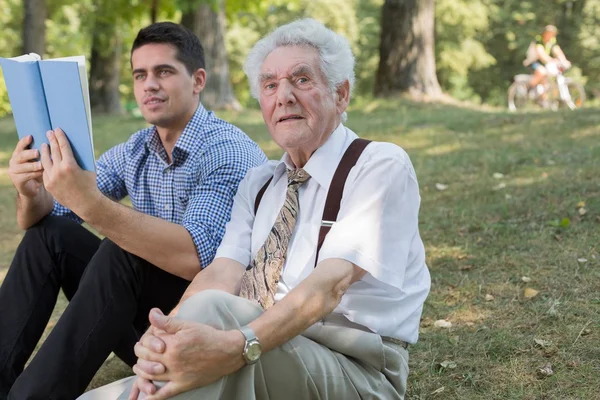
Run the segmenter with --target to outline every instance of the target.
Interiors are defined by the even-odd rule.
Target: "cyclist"
[[[530,45],[527,52],[527,58],[523,61],[523,65],[530,68],[533,72],[533,77],[527,86],[534,88],[539,84],[546,84],[548,72],[552,72],[552,68],[556,68],[556,64],[561,65],[568,70],[571,64],[565,56],[562,50],[557,43],[556,37],[558,33],[557,28],[553,25],[546,25],[541,35],[536,36],[536,39]]]

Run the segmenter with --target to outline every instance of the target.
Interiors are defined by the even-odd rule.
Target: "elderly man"
[[[354,79],[354,59],[347,41],[314,20],[300,20],[279,28],[254,46],[244,67],[273,140],[286,152],[281,160],[251,169],[240,185],[225,236],[213,263],[197,276],[169,317],[156,310],[150,312],[151,327],[134,349],[139,358],[134,370],[137,376],[88,393],[84,398],[114,398],[125,389],[120,399],[317,399],[401,399],[405,395],[408,370],[407,344],[417,341],[419,321],[431,282],[418,229],[419,194],[417,180],[408,156],[400,147],[387,143],[370,143],[360,154],[365,142],[343,125]]]

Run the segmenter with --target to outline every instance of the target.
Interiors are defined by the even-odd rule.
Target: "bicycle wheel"
[[[530,107],[534,104],[529,97],[528,93],[528,89],[526,84],[519,82],[513,82],[509,87],[507,91],[508,103],[508,107],[510,111],[523,110]]]

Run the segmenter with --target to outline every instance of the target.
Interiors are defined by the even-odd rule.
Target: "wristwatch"
[[[247,325],[238,329],[245,336],[246,340],[245,346],[242,354],[245,360],[248,365],[255,364],[259,359],[262,353],[262,347],[260,343],[253,330]]]

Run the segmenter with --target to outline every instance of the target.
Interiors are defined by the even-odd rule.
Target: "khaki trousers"
[[[301,335],[262,356],[258,363],[248,366],[207,386],[189,391],[172,398],[178,400],[205,399],[246,400],[280,399],[291,400],[334,399],[404,399],[408,370],[408,352],[399,345],[383,341],[379,335],[334,323],[325,322],[313,325]],[[202,323],[224,330],[236,329],[256,319],[263,311],[260,307],[245,299],[220,291],[208,290],[191,297],[183,303],[177,317]],[[92,400],[126,399],[135,376],[83,394],[79,399]]]

